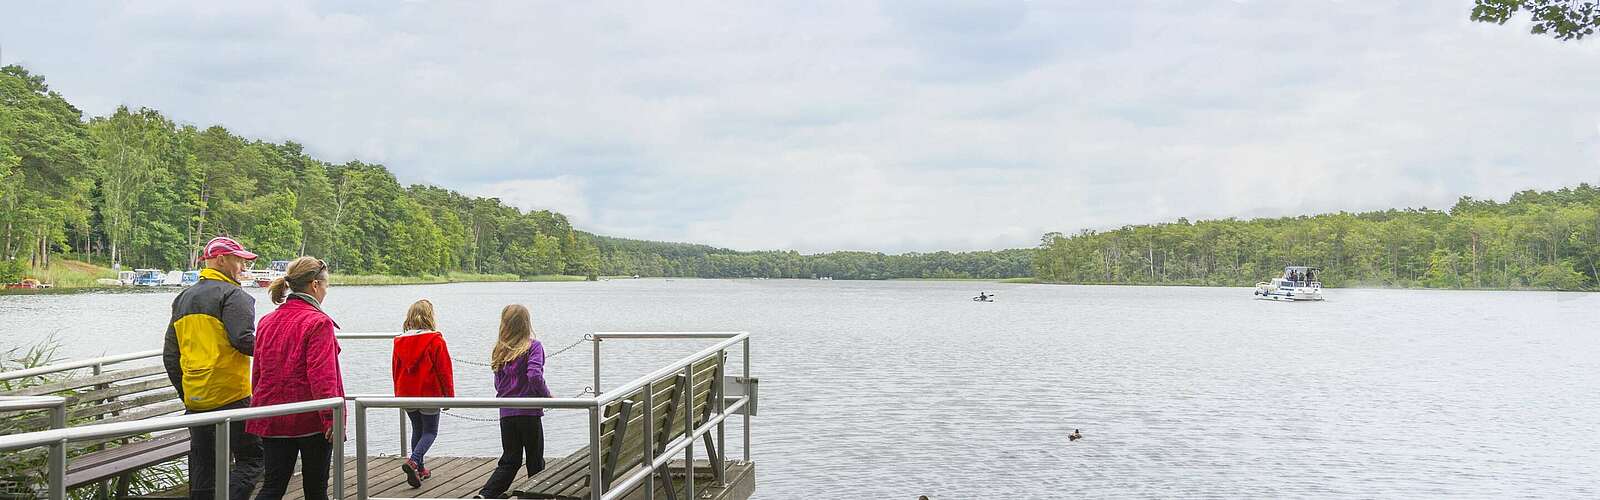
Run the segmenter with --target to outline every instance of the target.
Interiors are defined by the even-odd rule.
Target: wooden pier
[[[335,412],[335,433],[342,432],[343,412],[352,407],[357,418],[354,435],[356,454],[343,457],[345,497],[357,497],[361,484],[369,498],[472,498],[496,467],[497,457],[431,457],[431,478],[415,489],[405,482],[400,457],[367,455],[364,426],[366,408],[478,408],[535,407],[589,410],[591,443],[565,457],[547,458],[545,471],[528,478],[519,473],[508,493],[521,498],[590,499],[604,495],[628,500],[652,497],[669,500],[746,500],[755,489],[754,462],[727,458],[722,423],[732,415],[743,417],[744,449],[748,451],[757,380],[748,375],[748,332],[698,333],[615,332],[594,334],[596,367],[600,359],[599,339],[719,339],[713,346],[595,398],[398,398],[386,395],[337,398],[178,416],[182,408],[161,366],[149,366],[159,351],[139,352],[0,373],[0,381],[17,388],[0,392],[1,462],[41,480],[35,490],[0,491],[0,497],[41,497],[66,500],[71,489],[105,498],[184,499],[188,486],[149,494],[130,494],[129,481],[142,469],[188,457],[188,428],[330,409]],[[724,373],[729,348],[744,343],[744,375],[736,377]],[[299,473],[292,479],[285,498],[304,499]],[[340,338],[388,338],[394,334],[342,334]],[[709,457],[695,460],[691,467],[680,457],[685,455]],[[358,457],[366,457],[364,477],[359,470]]]
[[[478,492],[496,466],[497,458],[473,457],[440,457],[430,458],[432,478],[424,482],[419,489],[408,486],[400,469],[403,457],[379,457],[369,460],[369,496],[383,498],[470,498]],[[727,485],[714,485],[709,461],[696,460],[696,497],[700,499],[723,500],[746,499],[753,493],[755,485],[755,473],[753,464],[730,462],[726,473]],[[683,498],[684,464],[680,459],[669,466],[678,498]],[[305,500],[300,476],[297,471],[291,482],[284,500]],[[185,488],[136,498],[144,500],[178,500],[187,498]],[[353,485],[355,481],[355,459],[348,456],[345,461],[346,484]],[[629,500],[645,498],[643,490],[639,489],[624,497]],[[658,487],[656,497],[664,500],[668,496],[664,487]],[[546,464],[555,464],[560,458],[549,457]],[[567,496],[551,498],[584,498]]]

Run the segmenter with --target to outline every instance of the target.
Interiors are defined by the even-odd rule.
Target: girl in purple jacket
[[[503,308],[498,340],[491,353],[491,360],[497,397],[552,397],[543,375],[545,358],[543,346],[534,336],[531,326],[529,311],[525,306],[513,304]],[[542,409],[501,408],[500,413],[500,431],[503,451],[496,468],[480,491],[479,498],[499,498],[510,486],[518,469],[522,467],[525,455],[527,474],[531,476],[543,470],[545,465],[543,455]]]

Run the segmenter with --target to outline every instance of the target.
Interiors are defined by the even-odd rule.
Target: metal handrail
[[[632,391],[640,388],[653,381],[677,371],[713,353],[722,351],[735,344],[748,341],[749,334],[745,332],[730,332],[723,335],[724,340],[647,375],[635,379],[616,388],[601,394],[597,398],[601,400],[601,404],[609,403]],[[652,333],[645,335],[624,337],[618,332],[612,332],[603,337],[599,334],[594,335],[597,341],[594,348],[598,354],[600,340],[608,338],[632,338],[669,339],[666,333]],[[687,338],[709,338],[702,336],[692,337]],[[711,335],[709,334],[689,334],[693,335]]]
[[[722,389],[715,395],[717,412],[698,428],[691,428],[694,416],[685,419],[685,435],[665,444],[659,457],[651,446],[646,450],[649,467],[636,471],[607,488],[602,485],[598,451],[602,408],[629,393],[663,377],[683,372],[693,387],[693,363],[742,342],[744,377],[749,379],[749,332],[605,332],[595,334],[595,375],[598,380],[601,339],[672,339],[723,338],[721,342],[605,393],[588,398],[406,398],[387,396],[357,395],[278,405],[65,428],[65,398],[49,397],[0,398],[0,410],[50,408],[59,413],[55,429],[0,437],[0,451],[46,446],[51,447],[49,499],[65,499],[66,443],[71,441],[122,436],[216,424],[220,436],[227,436],[230,422],[328,409],[335,411],[332,433],[341,436],[344,432],[344,401],[350,400],[356,414],[357,478],[357,498],[366,499],[366,408],[537,408],[586,410],[590,417],[591,498],[613,500],[646,479],[652,482],[646,497],[654,498],[654,473],[669,464],[677,452],[684,451],[686,463],[692,467],[694,441],[715,429],[720,453],[727,453],[721,431],[727,416],[751,403],[749,396],[739,397],[730,405]],[[12,379],[157,356],[160,350],[84,360],[26,371],[8,372]],[[226,485],[231,462],[230,439],[217,439],[217,485]],[[336,498],[345,498],[344,461],[339,459],[334,473]],[[340,339],[388,339],[400,333],[338,333]],[[744,412],[744,461],[750,462],[750,416],[748,411]],[[333,442],[333,456],[343,456],[343,439]],[[217,498],[227,500],[226,486],[217,488]],[[694,487],[692,473],[687,482],[688,495],[693,496]],[[402,448],[404,444],[404,417],[402,413]],[[653,405],[647,404],[647,412],[653,411]]]
[[[104,356],[95,358],[63,362],[25,369],[0,372],[0,381],[5,381],[45,375],[84,368],[88,368],[161,356],[164,352],[160,349]],[[400,335],[400,333],[374,332],[376,333],[336,333],[336,339],[387,339]]]
[[[160,349],[100,357],[82,360],[72,361],[19,370],[0,372],[0,381],[6,381],[68,371],[148,358],[158,357],[163,353]]]
[[[749,377],[749,332],[604,332],[595,334],[595,374],[598,378],[600,341],[606,339],[675,339],[720,338],[725,340],[604,393],[588,398],[435,398],[357,397],[353,399],[354,424],[356,428],[356,499],[369,500],[367,482],[366,409],[371,408],[433,409],[438,408],[527,408],[586,410],[589,416],[590,480],[590,498],[598,500],[615,500],[642,481],[652,481],[645,497],[654,499],[654,474],[673,460],[673,455],[683,452],[687,464],[692,467],[694,442],[714,430],[718,433],[718,452],[725,453],[725,441],[722,437],[723,424],[730,412],[744,408],[750,401],[748,396],[737,398],[730,406],[725,394],[716,394],[716,412],[697,428],[692,427],[696,415],[685,415],[685,435],[665,444],[659,457],[651,446],[646,446],[647,467],[632,473],[607,487],[602,478],[600,443],[601,410],[607,405],[634,391],[664,377],[682,373],[689,377],[688,386],[693,387],[693,364],[737,344],[744,344],[744,376]],[[745,412],[744,461],[749,462],[749,412]],[[692,473],[686,481],[688,498],[695,497]],[[644,422],[653,422],[653,405],[647,402]],[[723,480],[719,470],[716,479]],[[646,435],[654,435],[647,428]],[[689,412],[687,404],[682,411]]]
[[[343,456],[344,398],[327,398],[317,400],[268,406],[216,411],[105,424],[100,424],[0,436],[0,451],[5,451],[46,446],[50,446],[50,491],[47,497],[52,500],[66,500],[64,479],[66,463],[65,447],[68,442],[91,439],[130,436],[164,430],[172,430],[209,425],[216,425],[219,437],[216,441],[216,499],[228,500],[228,481],[231,465],[231,443],[229,426],[232,422],[330,409],[334,412],[330,434],[342,437],[332,441],[334,456]],[[344,460],[336,460],[334,473],[337,498],[344,498]],[[65,415],[63,406],[61,410],[63,421]]]
[[[45,409],[50,410],[50,429],[65,428],[67,419],[66,398],[57,396],[0,396],[0,411],[21,411]],[[64,445],[50,447],[48,460],[47,485],[52,499],[65,498],[65,472],[66,450]]]

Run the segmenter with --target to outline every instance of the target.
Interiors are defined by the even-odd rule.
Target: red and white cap
[[[230,238],[218,236],[209,241],[205,246],[201,256],[201,260],[209,260],[224,255],[233,255],[246,260],[255,260],[258,256],[251,252],[247,251],[236,241]]]

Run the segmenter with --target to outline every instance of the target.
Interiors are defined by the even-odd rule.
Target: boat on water
[[[1257,299],[1281,301],[1320,301],[1324,300],[1319,279],[1320,269],[1315,267],[1301,266],[1288,266],[1281,277],[1276,278],[1269,282],[1261,282],[1257,284],[1254,293]]]
[[[137,273],[134,271],[119,271],[118,276],[116,280],[118,285],[123,286],[131,286],[135,285]]]
[[[144,286],[153,287],[162,286],[166,281],[166,272],[159,269],[134,269],[133,286]]]
[[[986,292],[980,292],[980,295],[972,297],[971,300],[977,302],[994,302],[995,294],[989,294]]]
[[[200,274],[198,270],[183,271],[182,280],[182,286],[190,286],[198,283]]]
[[[173,271],[167,272],[161,286],[182,286],[184,278],[184,271],[174,270]]]
[[[285,276],[289,261],[284,261],[280,260],[271,262],[267,270],[252,270],[252,280],[256,286],[264,288],[269,287],[272,281]]]

